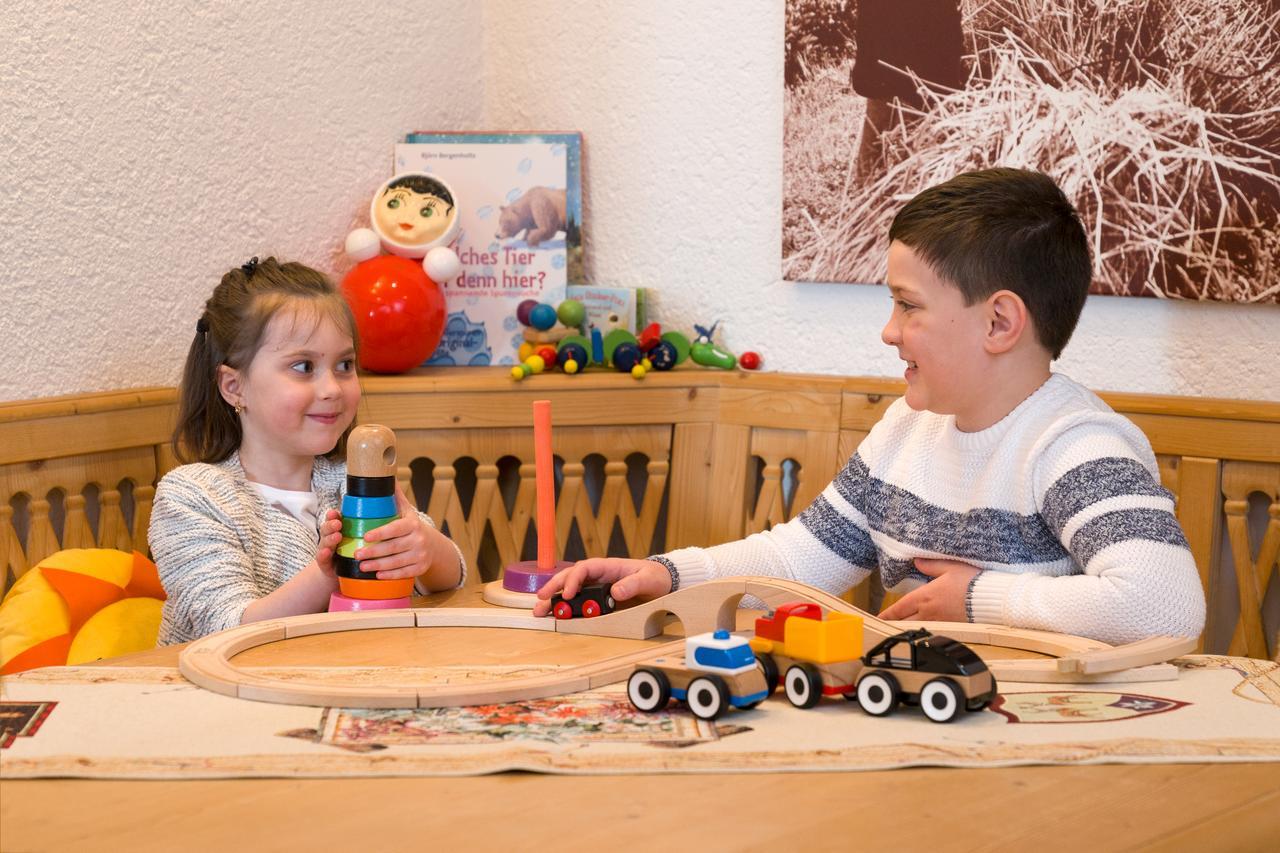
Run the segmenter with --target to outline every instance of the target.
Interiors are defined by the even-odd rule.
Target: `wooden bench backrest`
[[[645,555],[664,548],[717,544],[781,523],[808,505],[841,467],[902,388],[893,380],[690,370],[651,374],[641,383],[623,374],[546,375],[516,385],[499,369],[453,369],[365,379],[360,421],[387,424],[398,433],[399,478],[420,505],[457,541],[474,567],[473,582],[494,578],[504,564],[532,556],[534,503],[531,402],[551,399],[558,480],[557,552],[571,559],[588,554]],[[175,464],[167,444],[176,406],[174,389],[146,389],[0,404],[0,548],[5,560],[4,587],[57,548],[104,546],[144,550],[154,482]],[[1164,485],[1172,491],[1211,604],[1205,647],[1268,658],[1264,606],[1280,549],[1280,404],[1106,393],[1102,397],[1144,429],[1158,456]],[[879,604],[873,585],[863,584],[852,595],[863,606]]]

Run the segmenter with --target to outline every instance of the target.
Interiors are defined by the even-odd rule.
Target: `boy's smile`
[[[888,255],[888,283],[894,303],[892,313],[882,332],[883,342],[896,348],[907,365],[904,376],[907,383],[906,402],[914,409],[956,415],[957,428],[982,428],[988,425],[976,423],[974,417],[985,395],[986,354],[983,347],[985,325],[983,303],[966,306],[959,288],[943,279],[909,247],[896,241],[891,244]]]

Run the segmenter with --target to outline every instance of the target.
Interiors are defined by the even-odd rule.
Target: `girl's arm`
[[[280,617],[320,612],[327,608],[330,596],[339,588],[332,567],[332,556],[341,539],[341,516],[337,510],[330,510],[321,526],[316,558],[295,575],[272,592],[254,600],[247,605],[241,617],[242,624]]]
[[[365,545],[356,552],[355,558],[361,561],[361,570],[377,572],[379,579],[416,578],[415,586],[425,593],[461,587],[466,569],[460,548],[436,528],[430,518],[419,512],[397,483],[395,494],[401,517],[371,531],[365,537]]]

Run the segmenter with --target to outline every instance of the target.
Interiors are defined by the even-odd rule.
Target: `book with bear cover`
[[[527,298],[556,305],[565,298],[568,283],[582,281],[581,157],[583,140],[580,133],[533,133],[413,132],[394,148],[394,173],[425,172],[439,177],[453,189],[460,227],[454,246],[462,265],[461,274],[443,285],[448,313],[441,343],[424,364],[467,366],[515,364],[523,330],[515,318],[518,305]]]

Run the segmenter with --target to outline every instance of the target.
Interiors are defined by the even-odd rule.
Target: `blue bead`
[[[726,629],[717,629],[713,634],[713,638],[717,640],[726,640],[730,638],[730,632]]]
[[[530,326],[543,331],[551,329],[557,323],[557,315],[555,310],[551,305],[544,303],[540,303],[533,308],[529,313]]]
[[[342,513],[343,517],[364,518],[390,518],[399,516],[394,496],[370,497],[360,497],[347,494],[342,499]]]

